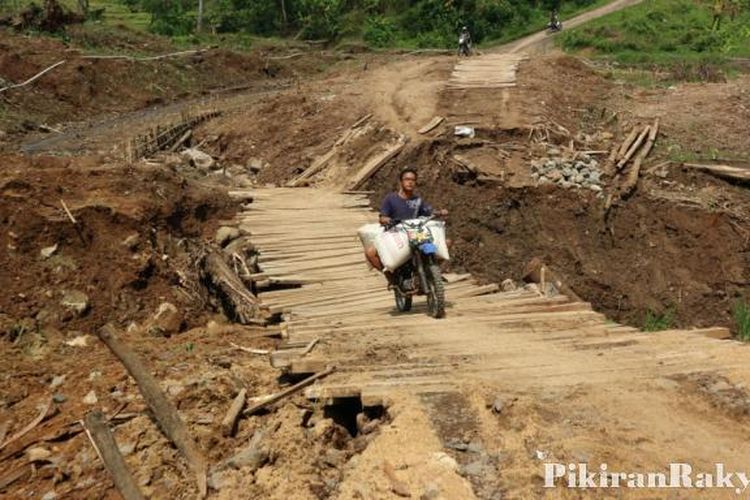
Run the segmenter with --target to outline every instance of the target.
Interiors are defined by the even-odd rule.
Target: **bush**
[[[365,42],[374,47],[386,47],[392,45],[396,38],[396,26],[391,20],[382,16],[374,16],[368,18],[365,25],[363,36]]]
[[[340,31],[339,22],[339,18],[342,12],[342,0],[299,0],[300,18],[303,27],[302,32],[303,37],[307,39],[334,39],[338,37]]]
[[[735,304],[734,311],[734,316],[739,338],[744,341],[750,341],[750,307],[745,301],[739,301]]]
[[[672,327],[674,322],[674,310],[669,309],[660,314],[650,310],[647,311],[644,319],[643,330],[647,332],[652,332],[666,330]]]

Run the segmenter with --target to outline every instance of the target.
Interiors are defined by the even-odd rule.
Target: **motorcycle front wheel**
[[[427,278],[429,289],[427,292],[427,298],[428,314],[432,317],[437,319],[445,317],[445,290],[441,270],[437,263],[432,262],[427,269],[428,274]]]
[[[397,310],[401,312],[407,312],[411,310],[412,306],[412,296],[408,296],[403,294],[397,288],[394,289],[394,293]]]

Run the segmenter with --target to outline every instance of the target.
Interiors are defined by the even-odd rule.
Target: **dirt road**
[[[706,337],[717,330],[646,333],[615,324],[582,303],[560,296],[544,296],[536,288],[497,293],[496,287],[478,286],[469,278],[449,285],[447,319],[429,319],[420,301],[411,313],[397,314],[381,276],[364,265],[355,229],[374,218],[364,197],[314,189],[271,189],[237,193],[255,197],[252,206],[238,217],[261,251],[261,266],[269,279],[306,281],[303,287],[262,293],[259,297],[275,311],[285,313],[289,341],[303,345],[316,338],[321,341],[312,355],[288,362],[291,372],[312,372],[329,363],[338,366],[338,372],[306,392],[312,399],[339,404],[347,398],[360,399],[364,407],[387,404],[397,416],[392,432],[414,432],[433,445],[414,448],[388,433],[376,439],[364,452],[358,472],[353,472],[341,493],[358,491],[366,498],[383,496],[384,478],[372,473],[375,458],[392,462],[410,491],[418,495],[437,484],[442,491],[459,491],[464,486],[448,465],[433,462],[443,447],[455,458],[477,497],[490,499],[501,492],[514,499],[543,493],[538,479],[546,462],[586,462],[596,468],[602,462],[617,470],[664,471],[670,462],[682,461],[702,470],[719,461],[739,471],[750,458],[750,447],[736,418],[750,409],[750,398],[743,386],[750,381],[747,350],[735,342]],[[388,446],[378,445],[379,440],[396,440]],[[419,414],[406,423],[404,415]],[[472,451],[455,451],[471,444]]]

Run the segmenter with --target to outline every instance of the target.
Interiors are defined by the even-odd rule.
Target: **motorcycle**
[[[563,27],[562,21],[558,20],[554,20],[556,21],[550,21],[547,26],[547,28],[550,33],[558,32],[562,31]]]
[[[459,44],[458,49],[458,56],[466,56],[466,57],[470,56],[471,48],[471,43],[469,39],[464,35],[460,35],[458,43]]]
[[[393,272],[393,278],[391,286],[394,291],[395,302],[398,311],[403,312],[411,310],[413,297],[417,295],[426,295],[427,299],[428,314],[434,318],[441,318],[445,316],[445,290],[441,272],[437,259],[440,252],[430,228],[426,225],[435,217],[431,216],[397,222],[390,226],[405,232],[411,252],[410,258]],[[447,248],[443,251],[447,253]]]

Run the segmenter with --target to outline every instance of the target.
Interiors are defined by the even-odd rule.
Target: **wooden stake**
[[[143,397],[166,436],[172,441],[185,457],[191,470],[195,474],[200,498],[206,497],[207,492],[207,467],[205,459],[187,430],[174,405],[168,400],[156,381],[138,356],[132,349],[117,338],[117,333],[113,325],[107,324],[98,331],[98,336],[110,349],[125,367],[130,375],[134,378]]]
[[[221,424],[222,434],[226,437],[235,436],[237,421],[245,405],[246,401],[247,390],[243,388],[235,398]]]
[[[133,478],[122,456],[101,412],[95,411],[86,415],[85,421],[81,423],[92,445],[105,466],[112,476],[115,486],[125,500],[140,500],[144,498]]]

